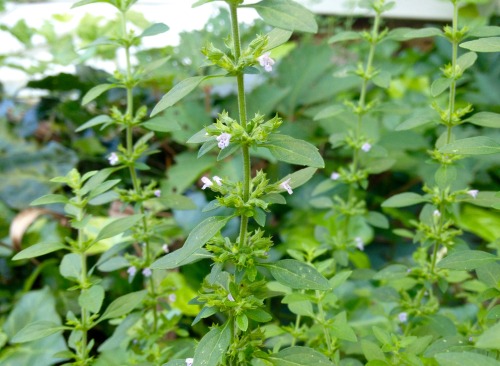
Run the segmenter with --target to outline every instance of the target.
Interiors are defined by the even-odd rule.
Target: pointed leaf
[[[476,347],[486,349],[493,349],[500,350],[500,322],[485,331],[478,339],[475,344]]]
[[[460,47],[468,49],[475,52],[500,52],[500,37],[490,37],[488,38],[482,38],[475,40],[462,43]]]
[[[50,321],[38,321],[29,324],[19,331],[11,340],[12,343],[23,343],[33,341],[39,339],[44,338],[55,333],[65,330],[67,328]]]
[[[292,164],[302,165],[319,168],[324,168],[324,163],[323,159],[315,146],[305,141],[296,139],[292,137],[285,135],[274,134],[269,137],[267,142],[263,146],[269,149],[271,153],[276,159]]]
[[[40,256],[57,251],[66,248],[63,244],[59,243],[49,242],[42,242],[44,243],[39,243],[31,246],[23,250],[14,256],[11,260],[19,260],[32,258]]]
[[[113,301],[107,308],[103,314],[99,319],[98,322],[100,322],[106,319],[118,318],[131,312],[137,306],[143,301],[147,294],[147,290],[140,291],[129,293],[118,298]]]
[[[85,95],[82,100],[82,106],[87,104],[95,99],[105,92],[113,88],[117,87],[117,85],[115,84],[101,84],[94,87],[88,91]]]
[[[33,206],[40,205],[44,205],[58,203],[62,203],[66,204],[68,202],[68,198],[66,196],[57,194],[50,194],[43,196],[33,201],[30,205]]]
[[[500,151],[500,143],[488,137],[484,136],[476,136],[478,137],[473,137],[457,140],[440,148],[439,151],[443,153],[449,153],[463,155],[483,155],[499,153]]]
[[[339,42],[362,39],[362,36],[360,32],[350,31],[346,31],[337,34],[330,38],[327,42],[331,44]]]
[[[175,120],[171,119],[170,120],[163,116],[159,116],[151,119],[141,124],[141,126],[152,131],[161,132],[165,133],[180,130],[180,126]]]
[[[499,361],[481,354],[473,352],[461,351],[463,352],[449,352],[436,354],[434,357],[438,362],[439,366],[499,366]]]
[[[231,327],[229,326],[230,322],[226,322],[222,327],[216,327],[210,330],[200,341],[196,349],[194,356],[194,361],[193,366],[217,366],[220,362],[231,342]]]
[[[466,121],[475,125],[481,126],[484,127],[496,128],[500,128],[500,115],[499,113],[487,112],[480,112],[473,115],[469,118],[464,121]]]
[[[95,242],[118,235],[133,227],[138,221],[142,219],[143,215],[137,214],[117,219],[107,225],[103,228],[101,230],[94,241]]]
[[[429,200],[422,196],[415,193],[409,192],[404,193],[398,194],[391,197],[382,203],[381,207],[404,207],[426,202]]]
[[[334,364],[325,356],[319,352],[313,349],[306,347],[297,347],[291,347],[284,349],[277,353],[269,356],[269,361],[271,361],[274,366],[333,366]]]
[[[93,313],[98,313],[102,305],[104,298],[104,290],[102,286],[98,285],[95,285],[91,287],[82,291],[78,299],[78,302],[81,307]]]
[[[268,51],[273,49],[287,42],[290,38],[292,34],[292,32],[291,31],[278,28],[274,28],[274,29],[266,35],[269,37],[269,41],[267,45],[264,50],[264,51]]]
[[[469,271],[481,267],[482,265],[500,260],[500,258],[492,254],[486,252],[475,250],[464,250],[462,251],[453,252],[438,262],[437,267],[442,268],[457,270],[462,270]]]
[[[305,263],[292,259],[284,259],[271,264],[260,264],[269,269],[274,278],[279,282],[284,285],[294,289],[304,289],[323,290],[325,291],[330,289],[330,285],[327,279],[322,276],[315,268]]]
[[[113,122],[112,118],[106,115],[100,115],[93,118],[77,128],[75,132],[80,132],[86,129],[99,125],[107,123]]]
[[[154,36],[168,31],[170,29],[169,28],[166,24],[162,23],[156,23],[145,29],[141,35],[139,35],[140,38],[145,37]]]

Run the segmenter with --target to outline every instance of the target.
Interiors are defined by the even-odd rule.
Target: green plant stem
[[[129,158],[133,153],[133,124],[132,126],[134,106],[133,97],[132,74],[130,51],[130,47],[127,42],[125,49],[126,59],[126,90],[127,100],[126,115],[125,119],[127,123],[126,126],[126,148]],[[147,220],[142,202],[139,202],[138,205],[142,218],[141,222],[144,235],[144,252],[143,256],[145,260],[146,267],[149,267],[152,261],[149,236],[147,234],[149,231]],[[142,194],[142,188],[135,168],[132,164],[128,166],[134,190],[140,198]],[[127,11],[122,11],[122,34],[124,38],[128,38],[127,25]],[[157,307],[153,305],[153,332],[156,332],[158,321]],[[151,275],[148,280],[149,284],[149,291],[152,296],[155,297],[156,293],[154,281]]]
[[[322,293],[321,295],[320,291],[316,290],[316,295],[319,299],[318,304],[318,317],[319,322],[322,326],[328,351],[328,355],[330,358],[333,354],[333,352],[332,341],[330,333],[326,324],[326,316],[324,311],[322,302],[323,298]]]
[[[301,316],[302,315],[297,315],[295,325],[294,331],[294,335],[291,346],[294,347],[297,341],[297,336],[296,336],[300,328]]]
[[[454,10],[453,11],[453,22],[452,27],[453,31],[452,48],[452,67],[453,73],[455,73],[457,64],[458,49],[458,45],[459,41],[457,38],[458,28],[458,2],[453,1]],[[448,106],[448,113],[447,134],[447,138],[446,142],[448,145],[451,141],[451,136],[453,124],[453,114],[455,111],[456,87],[456,79],[453,77],[450,87],[449,101]]]
[[[241,126],[246,130],[247,124],[247,119],[246,102],[244,84],[244,75],[241,71],[237,76],[238,98],[239,117]],[[249,151],[249,147],[243,143],[242,147],[244,175],[243,186],[243,197],[244,203],[248,201],[250,194],[251,164]],[[231,19],[234,54],[237,63],[241,53],[241,43],[239,31],[239,26],[237,12],[237,5],[231,3],[230,6]],[[239,245],[243,247],[246,243],[248,226],[248,216],[242,214],[239,238]]]
[[[88,286],[86,249],[84,246],[84,234],[82,229],[78,229],[77,239],[78,251],[80,258],[81,262],[80,287],[80,294]],[[80,351],[78,356],[82,362],[82,366],[86,364],[88,339],[88,327],[89,313],[87,309],[81,308],[81,329],[82,335],[80,343]],[[84,216],[84,209],[81,207],[76,218],[79,223],[83,222]],[[80,196],[76,196],[80,202],[82,201]]]

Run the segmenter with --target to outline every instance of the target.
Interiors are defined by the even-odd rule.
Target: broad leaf
[[[319,120],[333,117],[345,111],[345,110],[344,106],[340,105],[332,105],[334,106],[329,106],[319,112],[314,116],[314,120]]]
[[[199,224],[191,231],[182,248],[164,256],[155,261],[151,266],[151,268],[158,269],[171,269],[179,267],[181,265],[198,251],[202,246],[222,229],[230,218],[222,216],[214,216],[206,219]]]
[[[404,193],[398,194],[391,197],[382,203],[381,207],[405,207],[425,202],[428,202],[428,199],[423,196],[410,192],[406,192]]]
[[[145,37],[147,37],[157,35],[168,31],[170,29],[169,28],[166,24],[162,23],[155,23],[143,31],[143,33],[139,36],[140,38]]]
[[[487,112],[480,112],[473,115],[469,118],[464,121],[466,121],[475,125],[492,128],[500,128],[500,115],[499,113]]]
[[[268,51],[273,49],[287,42],[290,38],[292,34],[292,32],[290,31],[278,28],[274,28],[274,29],[266,35],[269,37],[269,41],[267,45],[264,50],[264,51]]]
[[[500,350],[500,322],[499,322],[493,326],[485,331],[478,339],[475,346],[479,348]]]
[[[484,136],[480,136],[476,137],[473,137],[457,140],[440,148],[439,151],[443,153],[449,153],[463,155],[483,155],[499,153],[500,151],[500,143],[488,137]]]
[[[273,365],[278,366],[333,366],[333,363],[325,356],[319,352],[311,348],[305,347],[300,347],[290,347],[282,350],[276,354],[272,354],[269,358]]]
[[[446,78],[439,78],[434,81],[431,86],[431,94],[434,98],[438,96],[450,87],[452,82],[452,79]]]
[[[117,219],[107,225],[103,228],[101,230],[94,241],[95,242],[121,234],[127,230],[133,227],[136,223],[142,219],[143,215],[139,214],[135,214],[137,215],[133,215]]]
[[[82,105],[85,105],[92,101],[98,97],[105,92],[113,88],[117,87],[117,85],[115,84],[101,84],[94,87],[88,91],[85,95],[82,100]]]
[[[141,126],[152,131],[161,132],[167,133],[168,132],[176,131],[180,129],[180,127],[176,121],[172,119],[168,119],[163,116],[159,116],[151,119],[141,124]]]
[[[251,7],[256,9],[258,13],[263,19],[267,23],[275,27],[293,31],[298,31],[316,33],[318,29],[318,27],[313,14],[303,6],[291,0],[263,0],[255,4],[245,5],[243,7]]]
[[[332,43],[331,44],[339,42],[362,39],[362,36],[360,32],[350,31],[346,31],[337,34],[332,37],[328,40],[328,43]]]
[[[81,307],[93,313],[98,313],[102,305],[104,298],[104,290],[102,286],[98,285],[94,285],[88,289],[83,290],[78,298],[78,302]]]
[[[110,319],[120,317],[129,313],[130,312],[143,301],[147,294],[147,290],[140,291],[129,293],[120,297],[116,299],[108,306],[103,314],[99,319],[98,322],[100,322],[106,319]]]
[[[22,329],[12,338],[11,343],[23,343],[33,341],[42,338],[46,337],[53,334],[64,330],[69,328],[58,325],[54,322],[41,320],[29,324]]]
[[[42,242],[44,243],[39,243],[31,246],[23,250],[14,256],[11,260],[19,260],[32,258],[40,256],[60,250],[67,248],[63,244],[55,242]]]
[[[488,357],[479,353],[463,351],[464,352],[449,352],[437,354],[436,353],[435,358],[438,362],[440,366],[499,366],[499,362],[493,358]]]
[[[322,276],[314,267],[305,263],[292,259],[284,259],[271,264],[260,264],[269,269],[274,278],[279,282],[284,285],[294,289],[303,289],[322,290],[326,291],[330,289],[330,285],[327,279]]]
[[[462,43],[460,47],[468,49],[475,52],[500,52],[500,37],[490,37],[488,38],[482,38],[475,40]]]
[[[315,146],[305,141],[296,139],[286,135],[275,134],[270,136],[267,142],[263,146],[269,149],[272,155],[277,159],[288,163],[319,168],[324,168],[324,163],[323,159]]]
[[[200,341],[196,349],[194,356],[194,361],[193,366],[217,366],[220,362],[231,342],[231,331],[230,322],[226,322],[222,327],[216,327],[210,330]]]
[[[482,266],[482,265],[500,260],[500,258],[492,254],[486,252],[475,250],[466,250],[462,251],[453,252],[438,262],[437,267],[440,268],[469,271],[477,268]]]
[[[296,188],[304,184],[309,181],[317,170],[317,168],[308,167],[300,170],[288,175],[282,179],[281,179],[279,183],[289,180],[289,184],[292,188]]]
[[[103,124],[113,122],[112,118],[106,115],[100,115],[93,118],[77,128],[75,132],[80,132],[86,129]]]

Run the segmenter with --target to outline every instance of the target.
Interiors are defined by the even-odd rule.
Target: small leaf
[[[49,242],[42,242],[44,243],[39,243],[31,246],[23,250],[14,256],[11,260],[19,260],[32,258],[44,255],[59,250],[67,248],[63,244],[59,243]]]
[[[293,31],[298,31],[316,33],[318,28],[314,15],[311,12],[301,5],[291,0],[263,0],[254,4],[244,5],[241,7],[251,7],[257,10],[258,14],[262,17],[265,22],[275,27]]]
[[[314,116],[314,120],[319,120],[333,117],[341,113],[345,110],[343,106],[341,105],[332,105],[334,106],[329,106],[319,112]]]
[[[292,34],[292,32],[291,31],[278,28],[274,28],[274,29],[266,35],[270,38],[267,45],[264,49],[264,51],[268,51],[273,49],[287,42],[290,38]]]
[[[191,232],[187,238],[182,248],[164,256],[155,261],[150,267],[154,269],[171,269],[179,267],[185,261],[197,252],[204,244],[218,233],[226,224],[230,217],[218,216],[214,216],[206,219],[196,226]]]
[[[151,131],[161,132],[165,133],[180,130],[180,126],[175,120],[171,119],[170,120],[163,116],[159,116],[151,119],[141,124],[141,126]]]
[[[93,118],[77,128],[75,132],[80,132],[86,129],[103,124],[113,122],[112,118],[106,115],[100,115]]]
[[[381,207],[404,207],[426,202],[429,200],[422,196],[415,193],[409,192],[404,193],[398,194],[391,197],[382,203]]]
[[[102,228],[94,241],[95,242],[115,236],[123,233],[127,230],[133,227],[138,221],[142,219],[143,215],[139,214],[135,214],[137,215],[133,215],[117,219],[107,225],[103,228]]]
[[[375,75],[372,80],[374,84],[382,88],[389,88],[391,80],[391,74],[386,71],[382,71]]]
[[[500,27],[498,26],[479,26],[467,32],[467,36],[478,37],[487,37],[500,36]]]
[[[328,40],[328,43],[332,44],[334,43],[346,41],[357,40],[362,39],[362,36],[360,32],[349,31],[345,31],[337,34],[332,37]]]
[[[201,339],[196,349],[194,356],[194,361],[193,366],[217,366],[220,362],[231,342],[231,327],[229,326],[230,322],[226,322],[222,327],[214,327]]]
[[[318,168],[324,168],[324,163],[323,159],[315,146],[305,141],[296,139],[292,137],[285,135],[274,134],[274,135],[269,136],[268,140],[263,146],[269,149],[271,153],[276,159],[292,164],[303,165]]]
[[[408,29],[408,32],[404,33],[400,38],[400,40],[407,40],[421,38],[425,38],[439,36],[443,36],[443,33],[441,29],[435,28],[429,27],[431,28],[412,29]]]
[[[23,343],[32,341],[40,339],[61,331],[67,329],[67,328],[50,321],[38,321],[29,324],[20,330],[11,340],[12,343]]]
[[[257,308],[258,309],[254,309],[246,310],[245,313],[248,317],[249,318],[255,321],[263,323],[268,322],[272,320],[272,316],[267,312],[261,309]]]
[[[484,127],[496,128],[500,128],[500,115],[499,113],[487,112],[480,112],[473,115],[469,118],[464,121],[466,121],[475,125],[481,126]]]
[[[103,314],[99,319],[98,322],[108,319],[118,318],[131,312],[137,306],[143,301],[147,294],[147,290],[140,291],[129,293],[118,298],[113,301],[107,308]]]
[[[468,49],[475,52],[500,52],[500,37],[490,37],[488,38],[482,38],[475,40],[462,43],[460,47]]]
[[[413,114],[410,118],[404,121],[395,128],[396,131],[400,131],[409,130],[418,127],[423,126],[432,122],[434,117],[432,112],[428,110],[419,110],[418,113]]]
[[[289,180],[290,180],[289,183],[292,188],[296,188],[299,187],[309,181],[317,170],[317,168],[308,167],[297,171],[293,173],[288,175],[282,179],[277,183],[280,183]]]
[[[500,151],[500,143],[488,137],[484,136],[476,136],[478,137],[473,137],[457,140],[440,148],[439,151],[442,153],[447,153],[463,155],[483,155],[499,153]]]
[[[389,229],[389,222],[387,218],[387,217],[380,213],[375,211],[369,211],[366,216],[366,222],[375,227],[385,229]]]
[[[485,264],[493,262],[500,260],[500,258],[492,254],[486,252],[475,250],[465,250],[461,251],[453,252],[438,262],[437,267],[440,268],[469,271],[480,267]]]
[[[169,193],[162,197],[158,200],[166,207],[164,208],[179,210],[192,210],[197,208],[196,204],[190,198],[180,194],[173,193]]]
[[[462,351],[460,352],[449,352],[436,354],[434,357],[438,362],[440,366],[499,366],[499,362],[494,359],[478,353],[472,352]]]
[[[330,289],[330,285],[327,279],[322,276],[315,268],[305,263],[292,259],[284,259],[271,264],[260,264],[269,269],[274,278],[279,282],[284,285],[294,289],[304,289],[323,290],[325,291]]]
[[[333,366],[334,364],[325,356],[319,352],[311,348],[307,347],[302,347],[297,346],[284,349],[279,352],[275,354],[271,354],[268,359],[271,361],[274,366]]]
[[[434,81],[431,86],[431,94],[434,98],[438,96],[450,87],[452,82],[452,79],[446,78],[439,78]]]
[[[94,87],[88,91],[85,95],[82,100],[82,107],[95,99],[105,92],[113,88],[117,87],[117,85],[115,84],[101,84]]]
[[[40,205],[44,205],[58,203],[62,203],[66,204],[68,202],[68,198],[66,196],[57,194],[50,194],[43,196],[33,201],[30,205],[33,206]]]
[[[64,256],[60,264],[59,268],[60,272],[63,277],[74,281],[78,281],[81,275],[82,270],[81,263],[81,259],[79,254],[73,253],[69,253]]]
[[[243,313],[242,314],[238,314],[236,317],[236,322],[237,326],[241,331],[246,332],[248,328],[248,320],[247,316]]]
[[[485,331],[478,339],[475,344],[476,347],[486,349],[493,349],[500,350],[500,322]]]
[[[166,24],[162,23],[156,23],[145,29],[141,35],[139,35],[139,38],[153,36],[166,32],[170,29],[169,28]]]
[[[102,286],[98,285],[94,285],[88,289],[83,289],[78,299],[78,302],[81,307],[93,313],[98,313],[102,305],[104,298],[104,290]]]
[[[468,52],[460,56],[457,60],[457,64],[460,68],[462,72],[469,68],[474,64],[478,57],[476,53],[474,52]]]
[[[172,106],[180,100],[186,96],[192,91],[203,81],[211,78],[220,77],[224,75],[209,75],[207,76],[198,76],[185,79],[176,85],[166,94],[162,98],[157,104],[152,111],[150,116],[152,117],[164,110]]]

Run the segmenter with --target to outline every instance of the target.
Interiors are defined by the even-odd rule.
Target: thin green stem
[[[457,2],[453,2],[454,9],[453,14],[453,22],[452,27],[453,31],[452,42],[452,65],[453,75],[456,71],[458,51],[458,46],[459,40],[457,39],[458,27],[458,6]],[[451,142],[452,129],[453,125],[453,115],[455,111],[456,87],[456,80],[454,76],[453,78],[450,87],[449,101],[448,106],[448,112],[447,135],[447,144]]]
[[[87,271],[88,273],[87,264],[86,249],[84,246],[84,234],[82,229],[78,229],[77,240],[78,250],[80,257],[81,264],[80,285],[80,292],[87,288],[88,282]],[[82,338],[81,336],[79,355],[78,356],[83,365],[87,364],[87,357],[88,349],[87,351],[88,341],[88,328],[89,312],[81,306],[81,320],[80,322],[81,326]],[[83,208],[80,208],[78,214],[76,218],[79,223],[83,221],[85,213]],[[81,202],[81,198],[77,193],[77,199]]]
[[[126,123],[126,148],[129,158],[133,153],[133,125],[132,125],[134,109],[133,93],[132,72],[130,50],[128,42],[125,48],[126,68],[126,88],[127,102],[125,119]],[[147,234],[149,231],[147,220],[142,202],[138,203],[140,213],[142,214],[142,231],[144,235],[144,251],[143,256],[145,260],[145,266],[149,267],[152,261],[152,260],[149,236]],[[132,182],[133,189],[140,198],[142,195],[142,187],[135,168],[135,167],[129,164],[129,171]],[[127,24],[127,11],[122,11],[122,34],[124,38],[128,39]],[[155,305],[153,308],[153,332],[155,332],[157,328],[158,318],[157,309]],[[153,278],[149,276],[149,292],[154,298],[156,295],[155,286]]]
[[[294,337],[293,337],[291,346],[294,347],[297,341],[297,335],[299,331],[300,327],[301,317],[301,315],[297,315],[294,330]]]
[[[247,118],[246,101],[244,83],[244,73],[238,73],[237,77],[238,99],[239,120],[242,127],[246,130],[247,124]],[[237,5],[231,3],[230,6],[232,33],[234,51],[234,55],[237,63],[241,53],[241,44],[237,11]],[[242,146],[244,176],[243,185],[243,199],[246,203],[250,196],[251,165],[249,148],[246,144]],[[248,217],[242,214],[239,238],[239,245],[242,246],[246,245],[248,225]]]
[[[320,291],[316,290],[316,295],[319,299],[318,304],[318,315],[319,319],[318,319],[323,328],[323,330],[328,351],[328,355],[330,358],[333,354],[333,349],[331,336],[328,328],[326,324],[326,316],[323,308],[322,299],[323,301]]]

